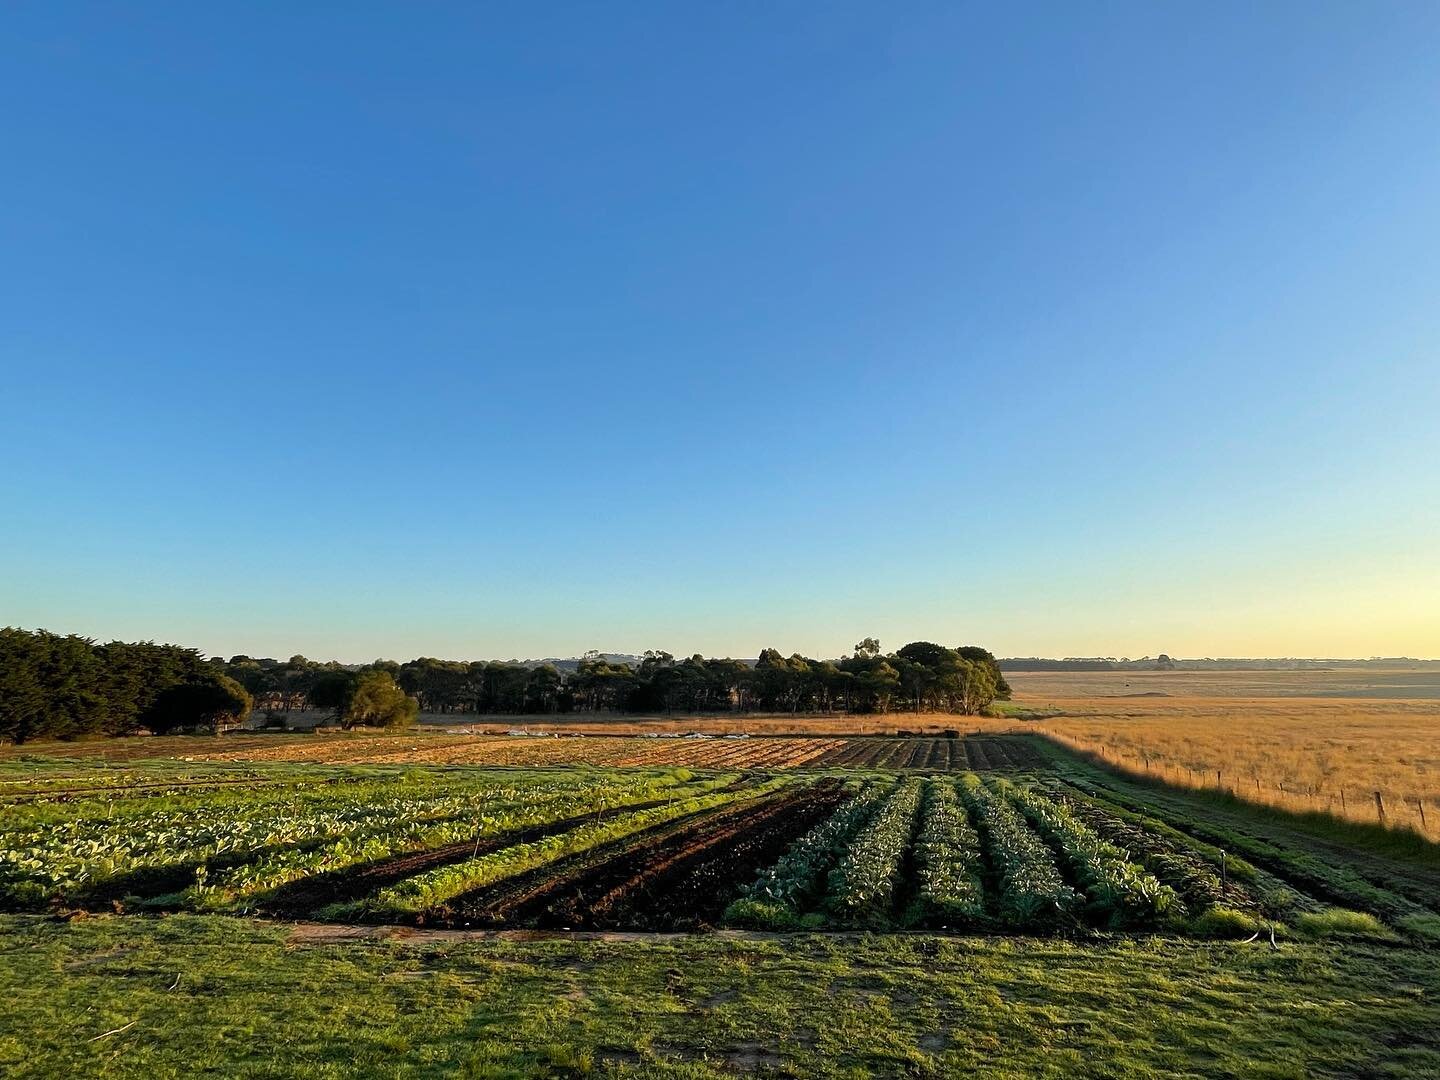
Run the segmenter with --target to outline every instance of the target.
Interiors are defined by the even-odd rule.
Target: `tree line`
[[[633,665],[590,652],[570,672],[553,665],[498,661],[448,661],[425,657],[402,663],[382,659],[359,667],[293,656],[287,660],[243,656],[206,658],[195,649],[147,642],[101,644],[83,637],[9,628],[0,631],[0,738],[10,741],[128,734],[137,731],[219,730],[244,721],[253,709],[275,718],[294,711],[327,710],[344,726],[400,726],[412,723],[418,713],[496,715],[583,713],[882,713],[898,710],[974,713],[1011,692],[994,656],[984,648],[915,642],[887,655],[874,638],[865,638],[847,657],[825,661],[765,648],[754,661],[693,656],[679,659],[664,651],[647,652]]]
[[[115,642],[100,644],[80,636],[0,628],[0,739],[19,743],[31,740],[124,735],[142,728],[159,733],[207,727],[213,731],[244,720],[251,710],[251,695],[219,666],[206,661],[197,650],[174,645]]]

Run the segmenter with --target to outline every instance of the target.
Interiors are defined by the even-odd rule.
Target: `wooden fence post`
[[[1343,786],[1339,792],[1342,809],[1342,814],[1346,813],[1346,801]]]
[[[1374,800],[1377,808],[1378,820],[1383,824],[1386,819],[1385,809],[1381,793],[1378,789],[1374,793]]]
[[[1423,801],[1423,798],[1417,798],[1416,803],[1420,816],[1422,827],[1422,831],[1427,831],[1428,829]]]

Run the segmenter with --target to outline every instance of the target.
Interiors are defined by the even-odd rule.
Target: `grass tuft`
[[[1202,937],[1225,939],[1236,939],[1248,937],[1260,931],[1261,925],[1259,921],[1247,913],[1221,905],[1213,905],[1189,922],[1189,930],[1196,935]]]
[[[1371,914],[1340,908],[1332,908],[1319,912],[1302,913],[1295,921],[1295,927],[1298,932],[1308,937],[1319,939],[1341,936],[1387,936],[1388,932],[1382,923]]]

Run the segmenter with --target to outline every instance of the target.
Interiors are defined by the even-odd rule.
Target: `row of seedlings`
[[[1131,860],[1128,853],[1105,839],[1075,816],[1065,804],[1049,799],[1035,791],[1018,787],[1005,780],[994,781],[995,789],[1011,800],[1040,834],[1060,851],[1073,876],[1088,897],[1087,914],[1094,918],[1106,921],[1111,928],[1152,924],[1177,907],[1176,892]]]
[[[909,924],[952,926],[978,923],[985,917],[983,866],[979,839],[953,784],[933,779],[927,786],[922,822],[913,847],[918,891],[905,920]]]
[[[828,872],[858,832],[871,820],[889,787],[873,784],[863,788],[829,817],[798,839],[776,863],[760,873],[756,880],[742,888],[740,896],[725,910],[724,921],[731,925],[765,929],[781,929],[820,924],[823,916],[805,914],[819,898]]]
[[[868,824],[859,831],[828,876],[825,906],[832,921],[844,925],[882,927],[888,925],[920,807],[924,784],[919,778],[907,780],[898,785]]]
[[[1083,898],[1063,880],[1051,851],[1009,801],[985,787],[976,775],[968,774],[960,780],[963,801],[984,834],[987,849],[998,879],[999,891],[997,910],[1001,921],[1013,927],[1052,927],[1072,921]]]

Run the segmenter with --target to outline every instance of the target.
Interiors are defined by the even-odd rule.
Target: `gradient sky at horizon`
[[[752,656],[763,646],[837,656],[862,636],[981,643],[1003,655],[1440,656],[1440,5],[1282,4],[625,4],[12,5],[1,26],[0,445],[0,624],[181,642],[226,655],[533,657],[599,649]]]

